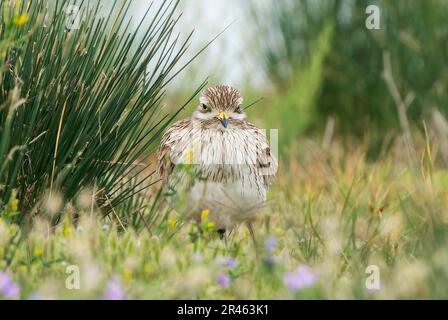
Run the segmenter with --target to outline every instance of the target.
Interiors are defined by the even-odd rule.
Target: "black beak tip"
[[[221,120],[222,125],[226,128],[227,128],[228,124],[228,119],[224,118]]]

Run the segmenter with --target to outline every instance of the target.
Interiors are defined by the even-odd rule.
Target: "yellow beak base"
[[[220,120],[222,125],[226,128],[228,124],[228,121],[230,117],[229,116],[226,112],[222,111],[224,112],[220,112],[216,117],[219,121]]]

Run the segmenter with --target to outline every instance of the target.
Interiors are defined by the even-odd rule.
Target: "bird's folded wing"
[[[266,185],[271,184],[277,174],[278,164],[277,160],[275,156],[272,152],[266,137],[261,130],[254,125],[250,124],[251,129],[255,131],[256,140],[257,156],[257,168],[263,176],[264,181]]]
[[[160,177],[166,182],[171,174],[175,166],[173,159],[173,150],[175,149],[179,150],[182,138],[186,136],[191,128],[191,119],[185,119],[176,122],[166,131],[162,137],[160,144],[159,150],[157,171]]]

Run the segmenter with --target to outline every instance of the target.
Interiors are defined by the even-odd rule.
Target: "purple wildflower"
[[[274,236],[269,236],[265,241],[265,250],[270,253],[272,253],[276,247],[277,245],[277,238]]]
[[[222,267],[234,268],[235,267],[238,265],[238,261],[235,258],[231,257],[227,257],[219,256],[217,257],[216,257],[215,261],[217,265],[217,266]]]
[[[305,266],[301,266],[294,272],[289,272],[285,273],[283,280],[285,285],[289,288],[289,290],[295,293],[299,291],[300,289],[305,288],[311,286],[315,283],[315,275],[311,271],[309,267]]]
[[[217,283],[221,286],[225,288],[229,287],[230,285],[231,280],[229,276],[225,274],[219,274],[217,278]]]
[[[233,268],[237,266],[238,265],[238,261],[234,258],[233,257],[229,257],[229,258],[225,260],[224,264],[226,267]]]
[[[15,299],[13,298],[18,298],[18,297],[20,293],[20,289],[19,285],[14,282],[9,274],[4,272],[0,272],[0,295],[6,298]]]
[[[106,286],[106,290],[103,297],[104,300],[125,300],[126,298],[121,282],[117,279],[113,278],[107,282]]]

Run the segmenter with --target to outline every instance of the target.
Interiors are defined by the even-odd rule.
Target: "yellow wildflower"
[[[19,200],[18,199],[14,199],[11,203],[11,210],[14,211],[18,211]]]
[[[43,248],[39,247],[36,247],[34,250],[34,256],[37,257],[41,257],[43,253]]]
[[[211,230],[212,229],[215,227],[215,223],[213,222],[208,222],[206,225],[207,229]]]
[[[14,25],[18,26],[22,26],[26,23],[28,22],[29,18],[27,15],[23,14],[22,15],[14,17],[13,21]]]
[[[65,237],[69,237],[72,233],[72,228],[69,226],[64,226],[63,230],[63,234]]]
[[[208,218],[209,214],[209,210],[205,209],[207,210],[203,210],[201,214],[201,221],[204,221]]]
[[[132,277],[132,271],[129,269],[124,269],[123,272],[123,279],[125,284],[129,284],[130,281]]]
[[[177,221],[175,219],[171,218],[169,219],[168,220],[168,226],[170,230],[171,228],[171,230],[175,228]]]

